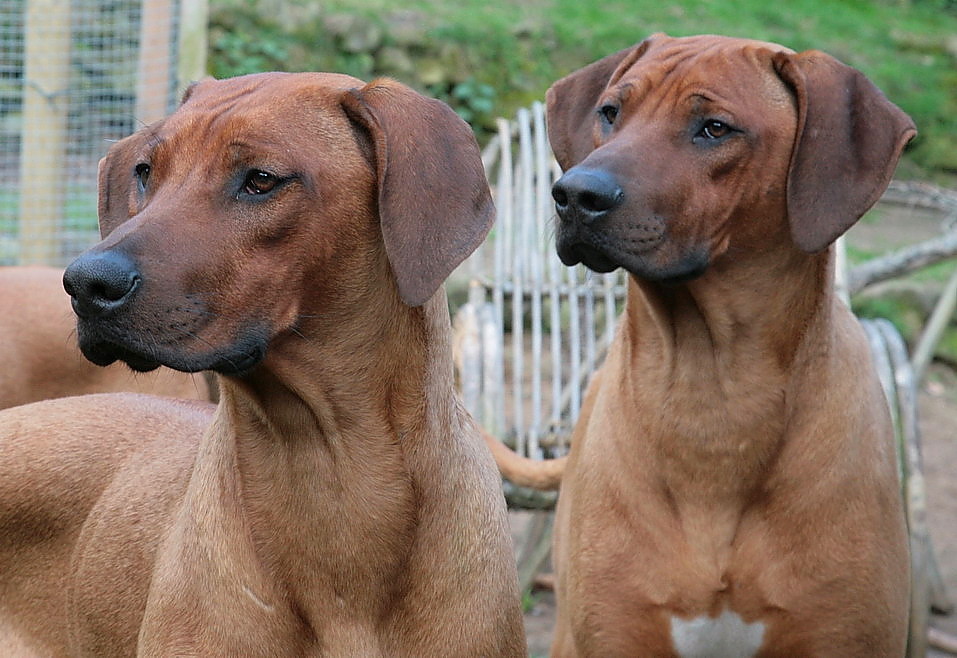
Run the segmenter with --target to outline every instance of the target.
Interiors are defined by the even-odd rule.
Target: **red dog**
[[[561,260],[603,272],[622,267],[631,274],[627,302],[607,359],[589,387],[561,483],[553,557],[557,574],[558,621],[552,655],[607,657],[833,656],[871,658],[903,655],[908,619],[908,548],[888,410],[861,326],[833,293],[833,242],[880,197],[914,128],[913,123],[860,73],[817,51],[796,53],[775,44],[710,36],[675,39],[657,35],[555,82],[547,97],[549,139],[565,174],[552,188],[558,212],[557,247]],[[507,464],[527,479],[546,478],[555,465],[532,468],[525,462]]]
[[[119,359],[141,371],[164,364],[188,371],[215,370],[220,384],[219,407],[129,395],[82,396],[18,407],[0,413],[0,655],[262,656],[523,656],[526,652],[515,566],[499,475],[455,392],[448,309],[441,282],[483,239],[494,216],[473,132],[447,106],[391,81],[364,82],[335,74],[265,74],[197,84],[174,115],[112,146],[100,170],[100,223],[105,239],[68,266],[64,279],[78,317],[78,338],[85,355],[101,365]]]

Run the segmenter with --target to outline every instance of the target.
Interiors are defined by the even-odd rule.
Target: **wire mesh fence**
[[[96,165],[112,142],[165,115],[173,106],[188,77],[183,77],[186,70],[177,54],[181,51],[183,11],[196,4],[192,0],[0,0],[0,264],[63,264],[96,240]],[[193,62],[186,76],[199,77],[204,63]]]

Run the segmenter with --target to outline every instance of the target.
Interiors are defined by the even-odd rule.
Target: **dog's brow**
[[[150,130],[146,136],[146,143],[150,151],[154,151],[162,146],[166,142],[165,138],[160,136],[155,130]]]
[[[255,158],[256,160],[273,159],[273,155],[275,151],[265,140],[254,143],[250,141],[240,140],[233,140],[226,145],[226,151],[236,157],[243,158]]]
[[[697,90],[691,92],[687,97],[686,104],[692,113],[698,113],[709,110],[714,110],[716,105],[720,105],[721,101],[717,94],[713,94],[709,92],[701,90]]]
[[[634,98],[636,95],[636,85],[631,82],[624,82],[615,86],[607,92],[604,99],[599,103],[599,105],[606,100],[614,100],[623,103]]]

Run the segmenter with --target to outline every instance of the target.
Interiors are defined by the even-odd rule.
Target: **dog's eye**
[[[612,125],[618,117],[619,109],[616,105],[610,104],[604,104],[599,108],[598,112],[601,117],[607,124]]]
[[[135,166],[134,170],[134,174],[138,181],[141,189],[145,189],[148,182],[151,171],[150,165],[146,163],[140,163]]]
[[[267,172],[259,170],[253,170],[247,174],[243,184],[243,191],[248,194],[253,195],[265,194],[273,190],[279,182],[279,178],[276,176]]]
[[[715,140],[726,136],[731,133],[733,129],[727,124],[718,120],[707,120],[700,130],[698,134],[700,136],[710,140]]]

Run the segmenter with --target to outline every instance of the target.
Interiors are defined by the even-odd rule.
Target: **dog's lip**
[[[570,266],[580,262],[590,269],[602,273],[610,272],[619,267],[628,268],[627,264],[658,248],[665,239],[665,220],[657,215],[650,215],[640,220],[630,220],[619,217],[616,222],[626,222],[628,229],[621,231],[616,230],[605,222],[593,226],[574,221],[561,221],[557,238],[557,251],[563,263]]]
[[[617,248],[600,237],[597,241],[589,241],[579,236],[571,240],[559,240],[557,249],[559,257],[566,266],[573,266],[579,263],[598,273],[608,273],[620,267],[639,279],[667,285],[677,285],[698,278],[709,268],[710,260],[707,250],[690,250],[686,256],[667,266],[655,266],[648,262],[644,257],[652,248],[629,252]]]
[[[558,253],[560,260],[567,266],[573,266],[580,263],[592,270],[601,273],[607,273],[619,268],[620,264],[609,258],[599,250],[592,246],[582,242],[579,242],[559,248]]]
[[[231,376],[245,376],[264,360],[268,344],[268,332],[257,328],[250,328],[240,333],[239,337],[228,344],[199,354],[189,354],[173,345],[157,345],[147,348],[135,337],[121,337],[114,335],[89,335],[80,324],[80,349],[86,358],[97,365],[106,366],[120,360],[136,371],[146,372],[162,366],[188,373],[212,371]]]
[[[263,341],[240,348],[238,351],[220,356],[218,360],[208,368],[200,368],[204,370],[211,370],[221,374],[241,377],[249,373],[265,359],[267,344]]]
[[[108,366],[118,361],[124,362],[132,369],[138,372],[147,372],[158,368],[161,364],[155,360],[142,354],[117,344],[108,342],[80,342],[81,351],[88,360],[99,366]]]
[[[564,235],[560,231],[557,242],[557,250],[559,257],[566,266],[572,266],[581,263],[590,269],[599,273],[608,273],[620,267],[629,269],[628,265],[643,254],[652,251],[660,241],[643,241],[640,245],[640,249],[630,252],[620,248],[614,240],[602,232],[580,226]]]

